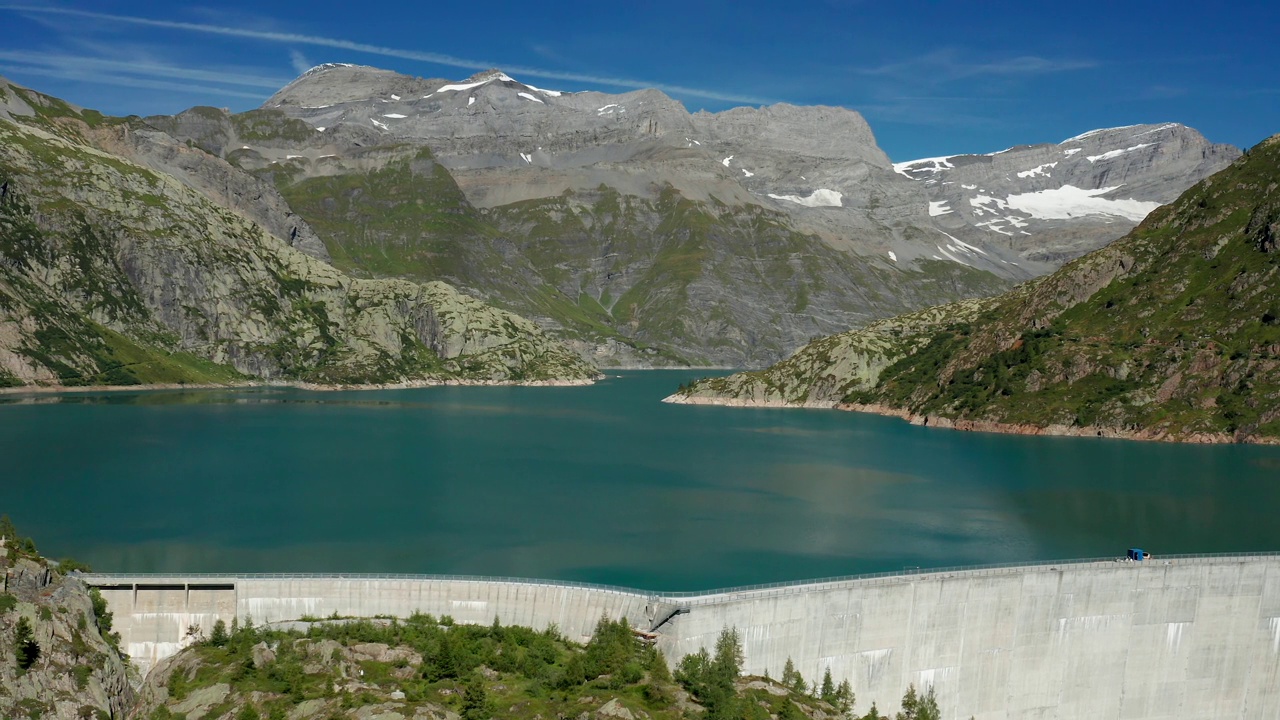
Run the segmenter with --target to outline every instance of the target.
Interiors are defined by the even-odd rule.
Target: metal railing
[[[1025,571],[1094,564],[1126,564],[1125,558],[1100,557],[1026,563],[1007,563],[908,569],[903,570],[767,583],[700,591],[655,592],[629,587],[594,583],[530,578],[465,575],[359,573],[87,573],[80,576],[89,584],[117,584],[123,581],[140,584],[188,583],[215,580],[228,581],[245,580],[353,580],[451,582],[471,582],[564,587],[635,596],[651,599],[692,602],[702,604],[767,595],[789,595],[829,586],[861,584],[880,585],[939,575],[972,577],[1014,574]],[[1280,551],[1244,553],[1162,554],[1133,566],[1177,565],[1280,557]]]

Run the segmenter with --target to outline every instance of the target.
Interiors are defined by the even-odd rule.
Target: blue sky
[[[658,86],[693,110],[779,103],[840,105],[861,112],[893,161],[964,152],[990,152],[1018,144],[1054,142],[1096,127],[1174,121],[1198,128],[1211,140],[1247,147],[1280,130],[1280,2],[1234,2],[1225,8],[1202,2],[876,2],[866,0],[571,2],[344,2],[283,0],[269,3],[234,0],[205,4],[54,0],[0,4],[0,74],[28,86],[114,115],[172,113],[199,104],[245,110],[255,107],[308,66],[328,61],[368,64],[418,76],[459,79],[488,67],[500,67],[518,79],[549,89],[618,91]]]

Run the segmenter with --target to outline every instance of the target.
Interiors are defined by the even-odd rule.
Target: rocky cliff
[[[321,260],[326,254],[308,225],[292,213],[273,187],[197,149],[185,147],[134,119],[110,119],[6,83],[0,120],[0,385],[56,385],[217,382],[262,378],[339,384],[449,381],[588,381],[596,370],[528,321],[467,296],[443,283],[351,278]]]
[[[927,317],[913,317],[816,342],[783,363],[762,372],[699,382],[670,399],[679,402],[820,402],[901,415],[917,422],[971,429],[1101,435],[1195,441],[1280,442],[1280,242],[1280,139],[1278,135],[1258,145],[1223,171],[1194,186],[1172,204],[1158,209],[1125,238],[1072,262],[1056,272],[991,300],[941,307]]]
[[[124,718],[134,698],[125,662],[110,631],[110,616],[79,579],[50,569],[49,564],[35,554],[33,546],[23,548],[11,534],[0,537],[0,568],[4,573],[4,586],[0,596],[0,717],[72,720]]]

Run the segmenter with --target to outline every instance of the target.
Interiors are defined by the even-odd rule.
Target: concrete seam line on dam
[[[522,579],[432,576],[262,574],[95,574],[82,577],[100,588],[115,616],[127,649],[144,671],[189,643],[186,627],[251,616],[259,623],[291,622],[303,617],[431,614],[482,625],[494,620],[541,629],[555,623],[569,639],[586,640],[602,615],[641,627],[684,607],[661,628],[657,644],[670,662],[713,645],[722,628],[737,627],[744,643],[746,673],[777,675],[788,658],[812,681],[830,669],[835,680],[849,679],[858,699],[855,710],[864,713],[872,701],[890,710],[908,684],[934,686],[947,718],[1159,718],[1280,717],[1280,553],[1161,556],[1145,562],[1119,562],[1115,559],[919,570],[689,593],[660,594],[626,588]]]

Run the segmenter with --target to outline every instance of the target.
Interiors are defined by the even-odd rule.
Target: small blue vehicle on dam
[[[1151,558],[1151,554],[1139,548],[1130,548],[1127,552],[1127,560],[1140,562]]]

